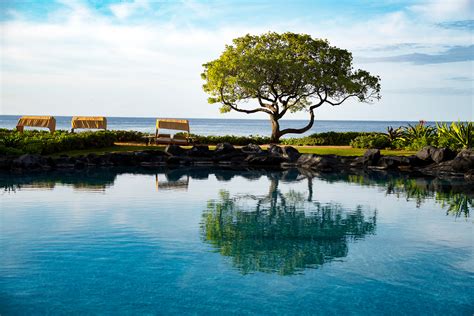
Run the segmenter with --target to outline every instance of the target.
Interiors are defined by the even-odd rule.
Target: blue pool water
[[[92,169],[87,171],[30,175],[0,175],[2,190],[0,202],[0,315],[65,314],[263,314],[267,315],[348,314],[362,315],[381,314],[471,315],[474,311],[474,292],[473,221],[469,214],[473,206],[473,189],[462,182],[402,178],[392,175],[320,175],[296,171],[245,171],[197,169],[153,170]]]

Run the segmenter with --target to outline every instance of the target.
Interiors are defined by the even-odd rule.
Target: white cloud
[[[296,19],[273,21],[251,26],[236,22],[222,25],[214,28],[188,24],[177,24],[173,18],[171,22],[147,20],[141,23],[117,23],[117,18],[100,15],[79,2],[63,1],[67,8],[58,12],[45,21],[37,21],[20,18],[0,22],[2,32],[2,44],[1,113],[8,114],[30,113],[62,115],[83,114],[124,115],[137,116],[216,117],[220,115],[216,105],[208,105],[206,96],[201,88],[202,82],[200,78],[202,64],[217,57],[224,48],[233,38],[249,33],[257,34],[269,31],[291,31],[311,34],[315,37],[328,38],[333,45],[352,50],[356,56],[383,56],[391,52],[381,50],[371,51],[366,48],[405,43],[415,43],[419,46],[405,46],[405,50],[415,49],[430,53],[446,50],[443,45],[465,45],[473,40],[469,33],[437,27],[433,24],[425,24],[402,12],[393,12],[368,21],[348,22],[342,18],[318,22],[301,22]],[[383,86],[393,90],[419,87],[424,89],[447,85],[445,78],[460,76],[469,76],[469,68],[464,65],[452,65],[444,67],[415,68],[421,66],[374,64],[359,64],[357,66],[381,75]],[[392,94],[376,105],[343,106],[338,109],[330,107],[318,113],[318,118],[339,119],[389,118],[393,112],[391,108],[397,101],[397,96]],[[136,2],[116,4],[114,15],[123,20],[146,6],[147,2]],[[402,97],[404,103],[399,118],[408,117],[413,106],[407,101],[411,98],[405,93]],[[191,2],[186,5],[212,17],[216,9],[206,9]],[[437,98],[424,98],[429,106],[446,106]],[[304,118],[307,114],[301,113],[297,117]],[[418,95],[417,103],[424,101]],[[230,117],[243,117],[240,113]],[[458,99],[461,104],[467,99]]]
[[[418,4],[414,5],[410,7],[410,10],[420,15],[425,18],[436,21],[457,20],[472,19],[474,15],[474,2],[471,0],[428,0]]]
[[[136,1],[120,3],[111,5],[110,9],[115,16],[120,19],[124,19],[132,15],[138,10],[143,9],[147,9],[149,8],[149,4],[148,0],[134,0]]]

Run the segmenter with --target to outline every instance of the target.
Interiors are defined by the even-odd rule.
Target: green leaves
[[[450,126],[448,124],[444,123],[437,124],[438,137],[439,137],[441,143],[448,147],[467,148],[472,148],[473,144],[474,136],[474,122],[452,122]]]
[[[233,40],[233,45],[227,45],[219,58],[203,65],[204,70],[201,76],[205,82],[202,89],[210,95],[209,102],[227,105],[221,112],[226,112],[232,109],[239,111],[243,102],[247,102],[254,108],[273,115],[283,114],[288,110],[292,112],[310,109],[312,105],[325,99],[333,103],[341,103],[349,97],[356,97],[363,102],[369,102],[380,97],[380,78],[376,76],[371,76],[367,71],[361,70],[352,71],[352,56],[350,52],[332,46],[325,40],[312,38],[306,34],[285,33],[281,34],[270,32],[259,36],[247,35]]]
[[[138,141],[142,141],[143,133],[131,131],[105,131],[73,133],[58,130],[53,134],[42,131],[27,131],[20,133],[15,130],[10,130],[2,129],[0,132],[0,153],[15,154],[31,153],[40,154],[50,154],[69,150],[95,148],[107,147],[112,146],[115,142]]]

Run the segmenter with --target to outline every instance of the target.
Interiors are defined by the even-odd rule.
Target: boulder
[[[286,160],[284,157],[275,155],[266,154],[249,154],[245,160],[249,165],[269,166],[273,166],[281,164],[282,162],[286,162]]]
[[[25,154],[13,160],[13,166],[17,168],[28,169],[45,169],[49,167],[47,163],[47,159],[44,157],[40,155],[32,154]]]
[[[328,155],[322,156],[314,154],[302,154],[298,160],[297,159],[297,164],[302,167],[307,168],[328,172],[332,171],[339,170],[344,167],[338,157],[333,155]]]
[[[438,163],[449,160],[450,160],[456,157],[455,153],[448,148],[432,148],[430,151],[430,155],[432,160],[436,163]]]
[[[414,167],[422,167],[427,165],[431,163],[431,160],[427,161],[428,160],[423,160],[419,158],[415,155],[413,155],[409,156],[403,157],[409,161],[409,166]]]
[[[10,169],[11,165],[13,161],[13,158],[8,156],[2,155],[0,157],[0,170],[5,170]]]
[[[186,154],[187,150],[177,145],[171,144],[165,148],[165,152],[173,156],[181,156]]]
[[[378,149],[368,149],[364,154],[360,160],[362,163],[363,164],[367,166],[373,166],[377,165],[378,162],[381,157],[380,150]]]
[[[432,157],[431,155],[432,153],[436,148],[432,146],[427,146],[425,147],[416,153],[416,157],[422,160],[427,161],[432,161]]]
[[[377,164],[377,166],[381,167],[383,169],[395,169],[399,167],[403,167],[410,166],[410,159],[406,157],[394,156],[382,156],[379,160]]]
[[[188,156],[193,157],[208,157],[212,154],[211,153],[208,146],[204,145],[196,145],[191,148],[191,149],[187,151]]]
[[[464,179],[467,181],[474,182],[474,169],[472,169],[470,170],[464,174]]]
[[[216,146],[214,153],[216,155],[222,155],[232,153],[236,151],[235,147],[232,144],[228,143],[218,143]]]
[[[134,153],[125,152],[123,153],[111,153],[110,156],[110,161],[113,165],[120,166],[132,166],[138,164],[138,160],[136,159],[135,158]]]
[[[283,149],[279,146],[273,144],[269,146],[268,149],[269,154],[276,156],[282,156],[283,154]]]
[[[248,154],[258,154],[263,152],[263,150],[258,145],[254,144],[249,144],[241,148],[241,151]]]
[[[474,168],[474,150],[470,149],[464,149],[451,161],[449,162],[453,170],[456,172],[466,173],[467,172]]]
[[[74,164],[74,168],[77,169],[82,169],[86,167],[87,161],[80,159],[78,159]]]
[[[283,157],[287,158],[290,162],[296,162],[299,158],[301,155],[298,150],[293,147],[289,146],[284,146],[282,149],[283,153]]]

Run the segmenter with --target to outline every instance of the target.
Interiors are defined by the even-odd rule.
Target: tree
[[[209,103],[221,103],[221,113],[236,111],[249,114],[261,112],[268,114],[272,125],[272,142],[278,142],[281,136],[291,133],[304,133],[312,127],[314,122],[314,110],[326,103],[334,106],[339,105],[350,98],[356,98],[361,102],[369,102],[380,99],[380,78],[362,70],[353,70],[352,65],[352,54],[346,50],[330,46],[326,40],[312,38],[308,35],[291,33],[281,34],[270,32],[259,36],[248,35],[234,39],[232,45],[227,45],[224,51],[219,58],[203,65],[204,71],[201,75],[205,83],[202,88],[210,95]],[[307,111],[309,114],[309,122],[303,128],[289,128],[281,130],[279,120],[288,112]]]

